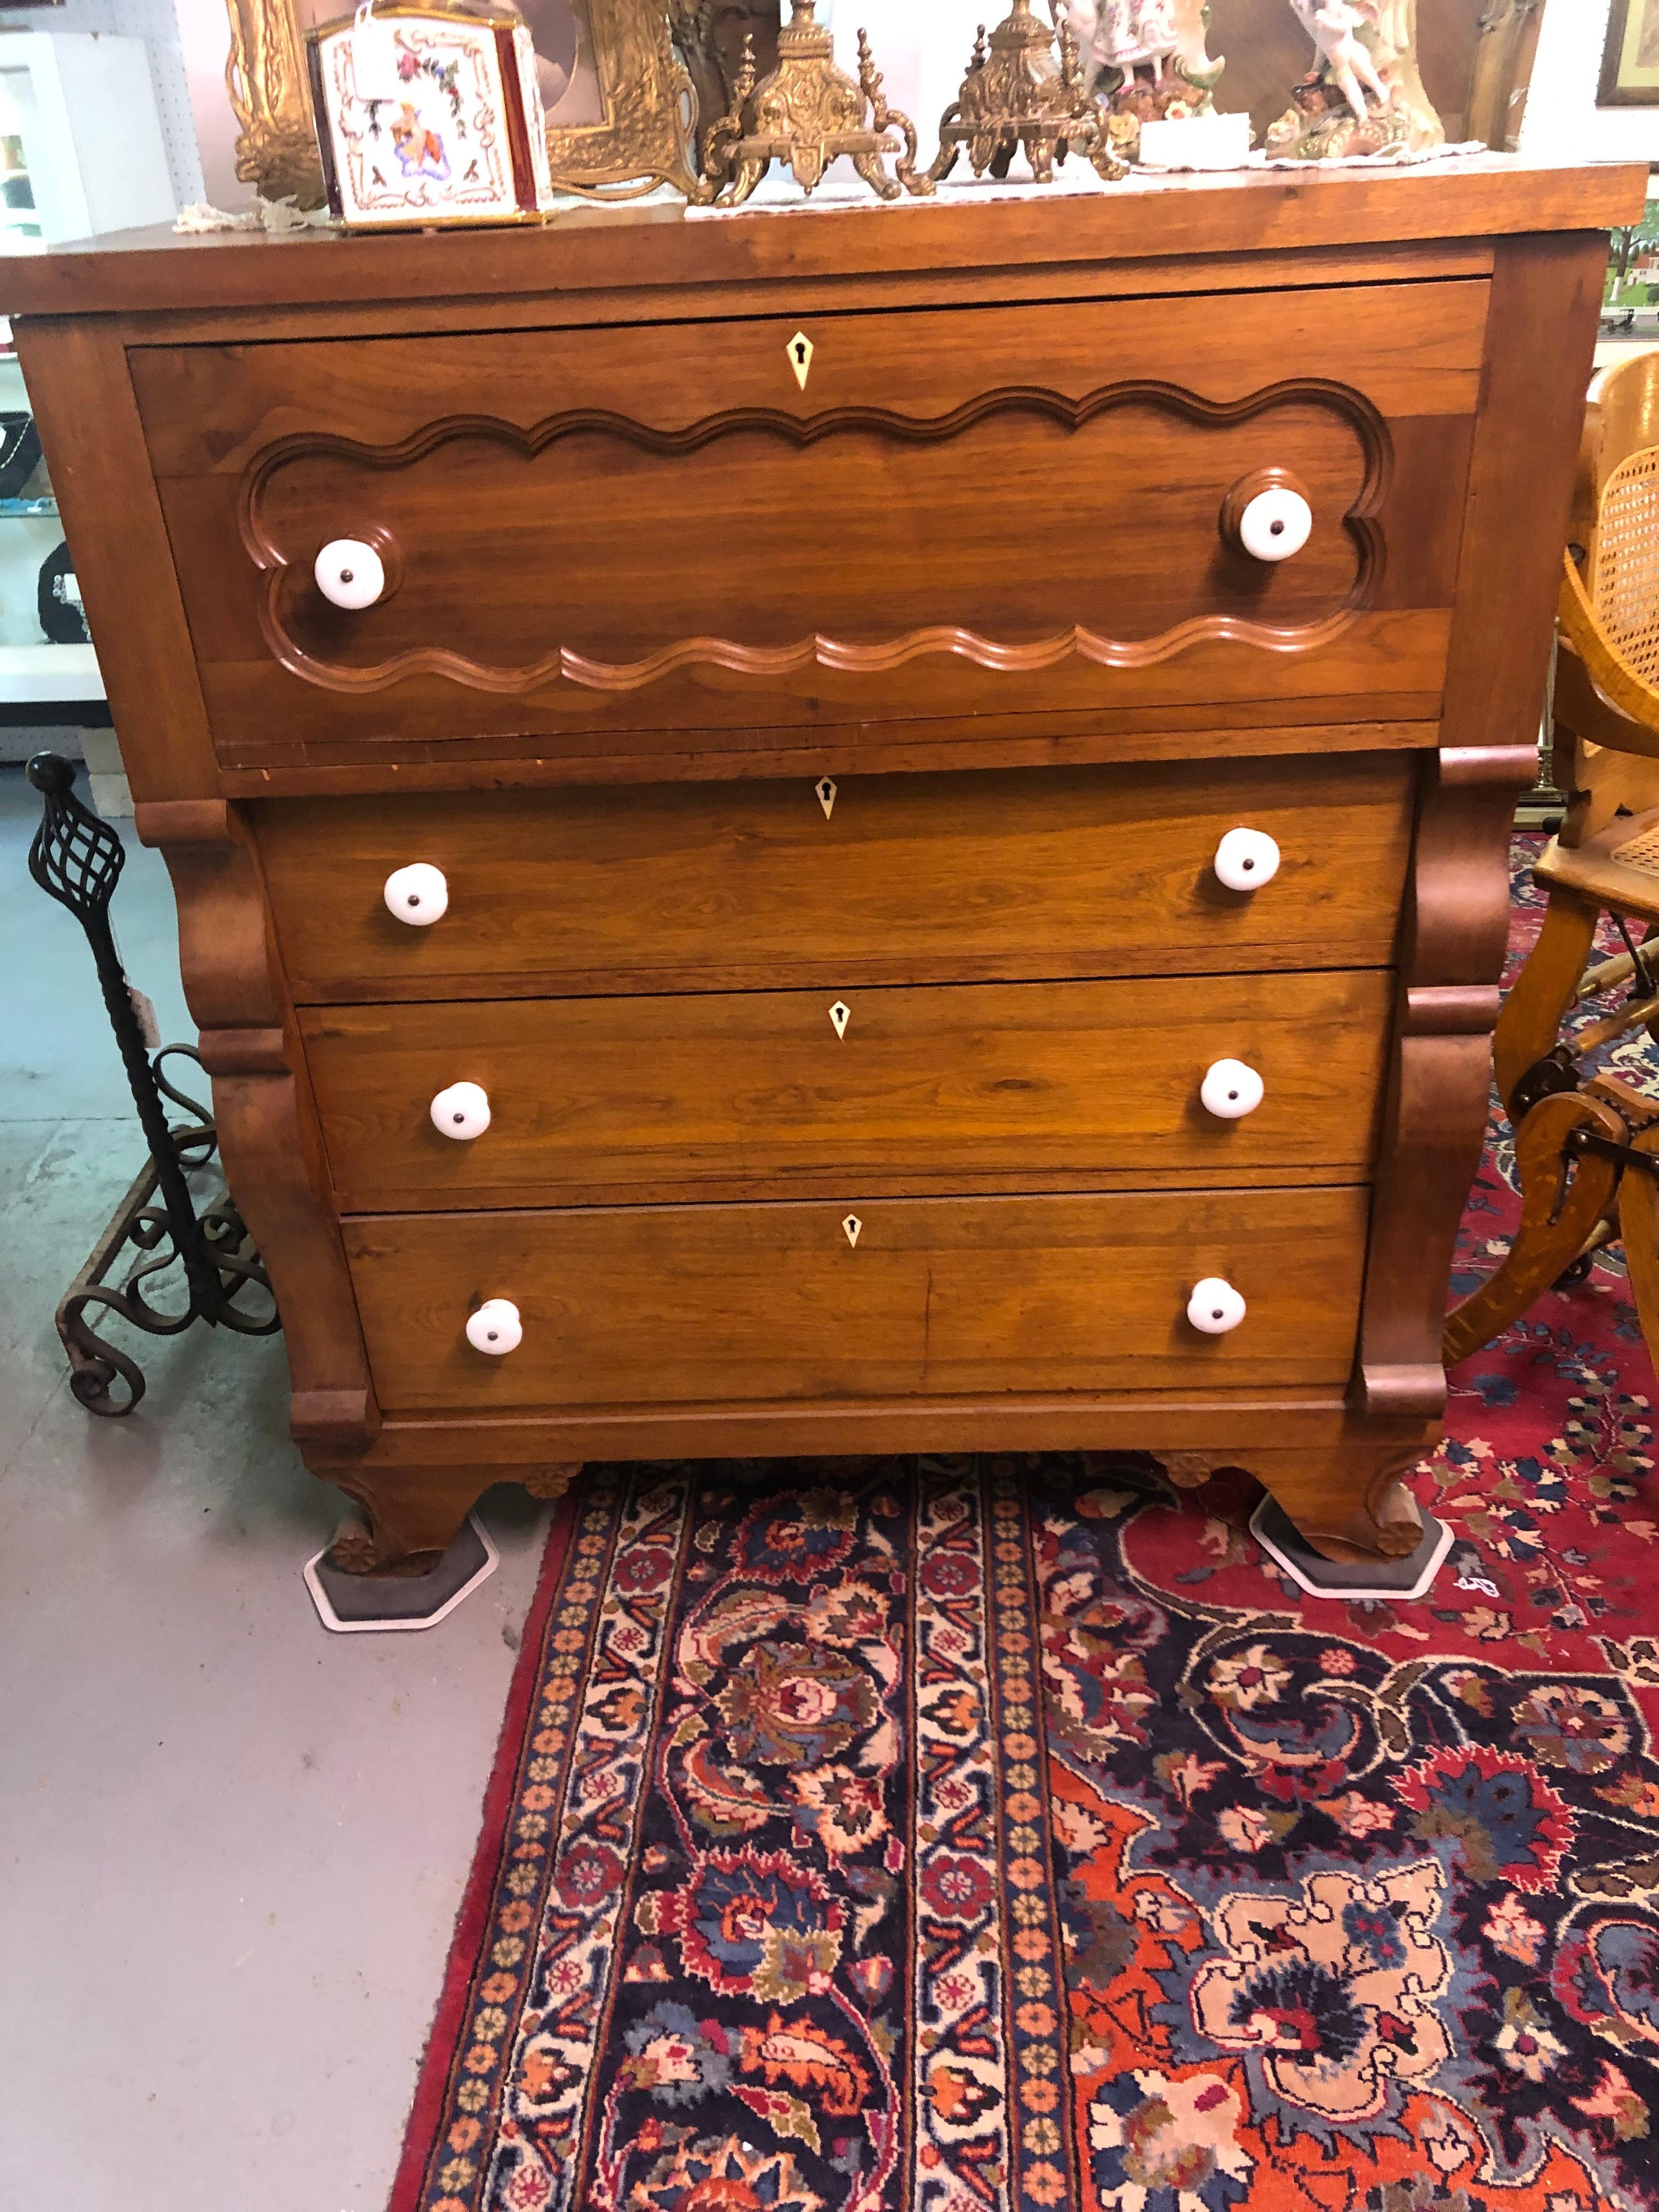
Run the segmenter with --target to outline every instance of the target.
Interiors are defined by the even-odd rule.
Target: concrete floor
[[[9,2136],[2,2198],[21,2212],[380,2212],[390,2185],[549,1513],[512,1489],[491,1493],[483,1516],[503,1554],[500,1571],[439,1628],[415,1635],[329,1637],[316,1620],[300,1571],[331,1531],[342,1502],[306,1473],[288,1439],[282,1345],[199,1329],[173,1341],[134,1337],[149,1394],[130,1420],[94,1419],[70,1396],[52,1313],[142,1158],[143,1146],[80,928],[27,879],[25,857],[40,809],[19,769],[0,768],[0,2074]],[[129,975],[155,1000],[168,1039],[193,1037],[178,981],[173,900],[163,867],[128,836],[129,863],[112,909]]]

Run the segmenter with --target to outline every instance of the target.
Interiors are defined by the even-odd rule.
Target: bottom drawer
[[[1370,1190],[1347,1186],[1310,1189],[773,1204],[356,1218],[343,1224],[378,1396],[386,1411],[653,1405],[969,1395],[1343,1385],[1354,1357]],[[1212,1276],[1235,1285],[1249,1310],[1230,1334],[1205,1335],[1186,1318],[1194,1285]],[[470,1314],[492,1298],[518,1308],[522,1341],[504,1357],[474,1350],[465,1332]]]

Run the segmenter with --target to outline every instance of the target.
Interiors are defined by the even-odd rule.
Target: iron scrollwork
[[[43,820],[29,850],[29,872],[39,886],[75,916],[87,937],[149,1151],[150,1159],[129,1188],[56,1310],[56,1325],[70,1363],[71,1392],[87,1410],[106,1418],[128,1415],[145,1395],[143,1373],[130,1354],[98,1334],[87,1314],[114,1315],[148,1335],[176,1336],[198,1320],[246,1335],[273,1335],[282,1328],[268,1279],[228,1191],[198,1212],[186,1176],[208,1165],[217,1148],[212,1114],[167,1076],[165,1065],[175,1057],[202,1065],[193,1047],[147,1048],[128,979],[115,945],[107,911],[126,858],[118,834],[76,797],[74,766],[58,754],[42,753],[29,762],[28,778],[43,799]],[[183,1273],[184,1304],[173,1310],[153,1303],[151,1291],[175,1270]],[[135,1261],[118,1284],[107,1279],[131,1250]],[[170,1124],[165,1101],[184,1109],[187,1121]]]

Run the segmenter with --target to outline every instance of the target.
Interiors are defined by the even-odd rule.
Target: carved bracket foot
[[[1425,1446],[1355,1441],[1322,1446],[1224,1452],[1163,1452],[1152,1456],[1170,1483],[1177,1490],[1194,1490],[1225,1471],[1251,1475],[1262,1483],[1287,1514],[1304,1543],[1328,1559],[1338,1563],[1406,1559],[1418,1548],[1424,1528],[1417,1503],[1401,1480],[1423,1457]]]
[[[1402,1559],[1415,1552],[1422,1540],[1423,1524],[1417,1502],[1400,1480],[1420,1462],[1428,1448],[1422,1443],[1380,1444],[1357,1440],[1325,1446],[1253,1450],[1239,1462],[1262,1482],[1291,1518],[1304,1541],[1326,1559],[1340,1563]]]
[[[325,1470],[319,1478],[346,1492],[362,1510],[342,1522],[327,1552],[329,1564],[344,1573],[358,1576],[419,1576],[428,1572],[447,1549],[477,1498],[497,1477],[495,1470],[478,1467]]]
[[[550,1501],[565,1495],[583,1471],[583,1462],[556,1462],[516,1471],[487,1467],[390,1468],[336,1468],[319,1470],[320,1479],[345,1492],[358,1506],[340,1522],[327,1553],[330,1565],[355,1576],[417,1577],[428,1572],[449,1547],[479,1496],[498,1480],[517,1479],[532,1498]]]

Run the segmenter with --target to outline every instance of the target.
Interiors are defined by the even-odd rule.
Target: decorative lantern
[[[544,115],[531,33],[516,9],[500,0],[473,0],[473,5],[361,5],[353,15],[319,25],[307,33],[307,63],[329,209],[346,224],[377,228],[542,221],[552,201]]]

